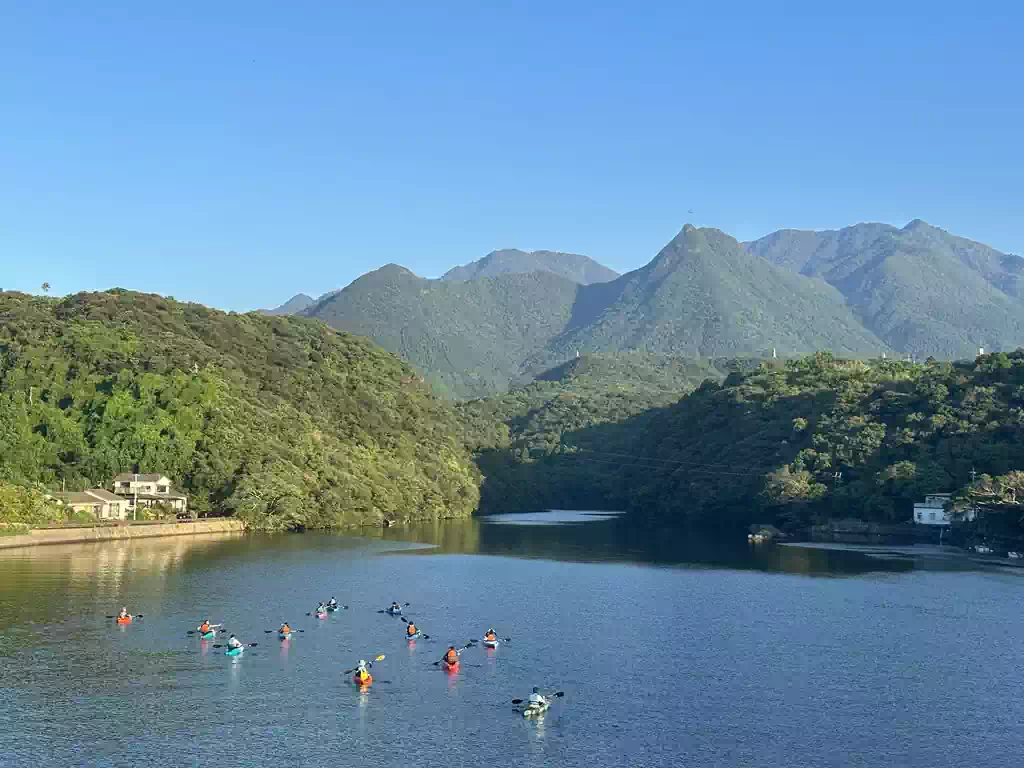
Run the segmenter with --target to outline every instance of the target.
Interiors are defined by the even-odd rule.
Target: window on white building
[[[930,513],[930,520],[934,521],[935,519],[936,521],[936,514],[937,513],[934,512]]]

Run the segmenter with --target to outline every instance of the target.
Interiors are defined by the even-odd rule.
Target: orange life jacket
[[[204,633],[205,633],[209,632],[210,628],[209,624],[204,622],[200,627],[200,631]]]
[[[292,631],[290,627],[286,624],[281,627],[280,632],[280,633],[287,634],[291,632]]]
[[[446,654],[445,659],[449,665],[453,665],[458,662],[459,659],[457,651],[454,649],[449,649]]]
[[[417,633],[417,630],[414,624],[409,624],[407,628],[407,633],[410,637],[411,636]]]
[[[492,641],[497,639],[495,633],[491,632],[487,632],[485,636],[485,640]]]

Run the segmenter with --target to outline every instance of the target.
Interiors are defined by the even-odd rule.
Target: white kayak
[[[542,716],[550,707],[550,701],[546,701],[541,704],[528,704],[522,708],[522,714],[524,718],[534,718]]]
[[[486,640],[482,640],[482,644],[486,647],[491,648],[495,648],[499,646],[500,640],[497,639],[493,640],[488,640],[484,639]]]

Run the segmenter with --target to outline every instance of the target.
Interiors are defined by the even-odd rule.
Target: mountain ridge
[[[957,236],[915,218],[903,227],[869,222],[831,231],[781,230],[743,244],[721,230],[686,225],[647,264],[608,281],[583,284],[545,270],[511,272],[484,259],[474,263],[480,271],[498,270],[493,276],[456,279],[464,268],[448,271],[448,279],[427,280],[394,263],[365,274],[338,292],[325,295],[301,312],[339,329],[366,336],[418,367],[435,386],[451,397],[479,397],[527,382],[539,373],[583,353],[641,352],[692,357],[796,357],[828,348],[843,357],[868,358],[897,353],[951,359],[973,358],[977,349],[1013,349],[1024,342],[1024,259]],[[512,254],[523,267],[522,253],[506,250],[488,254]]]
[[[527,252],[516,249],[501,249],[491,252],[480,259],[465,265],[452,268],[441,277],[442,280],[469,280],[506,274],[539,271],[546,271],[560,276],[582,285],[609,281],[617,278],[619,274],[588,257],[579,254],[542,250]]]

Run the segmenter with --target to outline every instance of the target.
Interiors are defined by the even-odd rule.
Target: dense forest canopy
[[[478,503],[478,475],[460,439],[452,408],[437,399],[415,371],[367,340],[332,331],[320,323],[298,318],[230,314],[153,295],[114,290],[55,299],[0,293],[0,482],[55,490],[108,487],[114,475],[122,471],[165,472],[199,510],[230,510],[259,528],[323,527],[469,515]]]
[[[789,362],[763,362],[754,370],[734,370],[720,384],[711,377],[689,394],[627,414],[617,411],[607,391],[565,383],[544,401],[542,384],[460,409],[464,416],[489,408],[509,429],[505,444],[476,427],[478,460],[486,476],[485,499],[544,498],[551,506],[625,508],[642,517],[712,526],[735,526],[768,521],[794,528],[843,516],[878,522],[908,522],[913,504],[927,493],[951,492],[971,484],[972,472],[1002,476],[1021,466],[1024,431],[1024,352],[987,354],[970,363],[836,360],[828,352]]]

